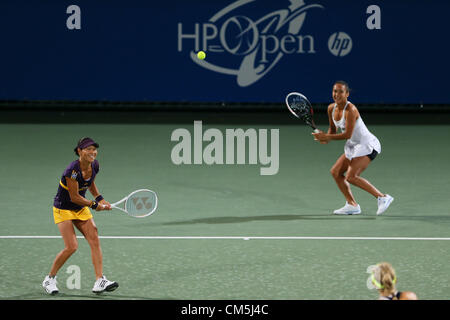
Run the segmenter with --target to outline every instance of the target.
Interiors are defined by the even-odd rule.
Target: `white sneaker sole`
[[[332,214],[339,215],[358,215],[362,212],[360,211],[348,211],[346,212],[335,212]]]
[[[111,292],[115,290],[119,287],[119,284],[116,282],[115,282],[111,284],[106,287],[105,288],[105,289],[100,291],[96,291],[92,290],[93,293],[99,294],[106,291],[107,292]]]
[[[58,292],[60,291],[56,290],[51,291],[44,287],[44,289],[47,294],[54,295],[60,293]]]
[[[382,211],[377,211],[377,213],[375,214],[379,215],[383,214],[388,208],[390,205],[394,200],[394,199],[392,196],[388,201],[386,205]]]

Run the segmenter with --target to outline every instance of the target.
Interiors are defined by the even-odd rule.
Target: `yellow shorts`
[[[55,207],[53,207],[53,213],[55,224],[68,220],[83,220],[83,221],[91,219],[93,217],[89,208],[90,207],[85,207],[77,211],[73,210],[59,209]]]

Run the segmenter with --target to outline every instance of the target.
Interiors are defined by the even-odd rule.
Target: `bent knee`
[[[73,254],[78,248],[78,243],[71,243],[73,244],[66,245],[65,249],[68,253]]]
[[[333,177],[333,178],[337,179],[341,177],[343,177],[343,175],[340,171],[333,168],[330,169],[330,173]]]
[[[356,182],[358,179],[359,178],[355,175],[349,175],[351,176],[346,176],[345,179],[348,183],[352,184],[356,183]]]

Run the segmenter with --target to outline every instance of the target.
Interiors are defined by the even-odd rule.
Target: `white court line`
[[[303,236],[305,237],[299,236],[99,236],[100,239],[137,239],[160,240],[399,240],[422,241],[450,241],[450,238],[436,237],[337,237]],[[13,235],[9,236],[0,236],[0,239],[61,239],[61,236],[54,236]],[[77,238],[81,239],[85,238],[82,236],[77,236]]]

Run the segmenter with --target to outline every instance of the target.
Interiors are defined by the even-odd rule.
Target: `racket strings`
[[[289,100],[289,104],[292,110],[298,114],[308,114],[310,107],[308,104],[302,97],[298,96],[291,96]]]
[[[300,119],[315,130],[317,130],[316,126],[313,120],[313,110],[311,104],[307,98],[303,95],[297,92],[292,92],[287,95],[285,100],[289,110],[298,118]]]
[[[150,191],[142,191],[134,194],[127,200],[126,205],[126,210],[129,215],[136,217],[141,217],[146,216],[150,214],[156,209],[157,203],[156,195]]]
[[[300,102],[293,102],[295,103],[291,107],[298,116],[305,121],[306,121],[310,122],[312,118],[311,109],[309,105],[303,101],[298,101]]]

